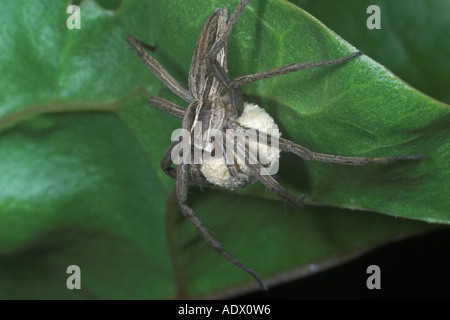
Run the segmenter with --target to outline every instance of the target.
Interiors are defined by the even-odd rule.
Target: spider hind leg
[[[187,200],[189,184],[188,182],[189,176],[189,172],[188,165],[183,163],[178,165],[177,170],[177,177],[176,192],[178,204],[183,214],[195,227],[204,239],[213,249],[235,265],[255,278],[259,285],[267,291],[267,287],[260,277],[256,273],[254,270],[248,267],[226,251],[222,245],[213,237],[211,235],[205,226],[200,221],[192,208],[187,204]]]

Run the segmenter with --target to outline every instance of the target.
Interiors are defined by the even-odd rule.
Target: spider
[[[244,149],[251,139],[267,146],[276,140],[281,151],[290,152],[306,160],[352,165],[364,165],[384,163],[400,160],[422,159],[424,155],[400,156],[381,158],[348,157],[313,152],[291,141],[282,138],[276,133],[278,128],[271,118],[263,109],[251,104],[244,103],[240,87],[260,80],[294,72],[302,69],[338,65],[362,55],[360,51],[339,59],[305,63],[295,63],[253,74],[245,75],[231,80],[227,73],[226,52],[227,40],[234,26],[250,0],[240,0],[234,12],[228,20],[226,9],[216,9],[208,18],[199,36],[193,57],[188,78],[189,91],[183,87],[151,56],[144,49],[150,47],[140,42],[131,35],[127,35],[127,41],[136,51],[139,57],[150,70],[173,92],[189,104],[187,109],[162,98],[154,96],[148,100],[151,106],[182,119],[182,128],[191,134],[188,139],[188,146],[193,150],[200,150],[205,154],[211,156],[220,149],[226,152],[228,148]],[[224,163],[223,156],[218,158],[220,163],[206,161],[199,164],[187,161],[179,161],[176,168],[172,167],[173,162],[173,151],[179,141],[171,142],[161,161],[161,168],[170,177],[176,179],[176,191],[177,201],[182,213],[195,227],[207,243],[215,250],[235,265],[254,277],[263,289],[268,289],[261,278],[255,272],[226,251],[220,243],[214,239],[187,202],[189,185],[216,186],[232,190],[258,181],[296,209],[300,210],[303,206],[303,196],[295,197],[279,184],[272,175],[262,173],[263,166],[259,160],[253,162],[249,162],[249,152],[245,153],[244,165],[236,163]],[[203,131],[214,130],[224,132],[229,129],[256,129],[257,137],[242,141],[226,141],[214,148],[208,135],[196,135],[194,128],[200,124]],[[266,141],[256,139],[264,133],[268,136]],[[264,126],[271,126],[272,134],[267,134],[268,130]],[[272,156],[272,160],[278,160],[279,152]],[[255,118],[259,125],[250,124]]]

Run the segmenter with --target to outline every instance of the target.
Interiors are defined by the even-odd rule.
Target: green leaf
[[[0,255],[1,298],[158,298],[173,295],[173,273],[167,267],[170,263],[164,227],[164,193],[152,167],[148,163],[143,151],[125,126],[113,114],[85,113],[59,115],[49,115],[24,122],[13,130],[4,133],[0,142],[1,157],[0,168],[1,202]],[[82,270],[82,290],[71,291],[66,288],[66,267],[77,264]],[[153,287],[160,291],[148,290]]]
[[[116,11],[105,10],[92,1],[81,2],[82,26],[81,30],[67,30],[66,2],[47,1],[34,2],[8,2],[3,5],[0,16],[2,22],[0,67],[4,72],[0,88],[0,298],[158,298],[223,296],[255,287],[254,280],[207,247],[188,221],[182,218],[173,195],[174,182],[161,172],[159,164],[173,130],[181,126],[181,121],[148,106],[145,97],[159,95],[183,105],[144,66],[124,40],[129,33],[157,47],[153,54],[184,86],[197,37],[207,17],[216,7],[226,7],[231,13],[238,1],[150,1],[124,0]],[[449,222],[447,191],[449,182],[449,107],[414,90],[369,58],[364,56],[342,66],[305,71],[243,87],[246,98],[263,106],[274,116],[284,136],[315,151],[347,155],[380,157],[401,154],[426,154],[426,160],[362,168],[306,162],[287,154],[282,157],[279,180],[295,194],[306,193],[308,205],[302,212],[295,212],[258,184],[233,193],[192,188],[189,202],[202,220],[227,249],[273,284],[333,266],[380,244],[435,228],[423,222],[392,218],[386,215],[443,223]],[[305,12],[284,1],[252,1],[233,31],[228,45],[230,74],[236,76],[259,71],[288,63],[338,58],[356,50]],[[76,264],[81,268],[82,289],[70,291],[66,286],[66,267]]]
[[[307,276],[345,262],[389,241],[397,240],[429,230],[434,228],[419,222],[400,219],[394,220],[389,217],[371,212],[345,210],[336,208],[307,206],[299,213],[277,200],[263,200],[259,197],[251,196],[239,196],[204,190],[204,192],[193,192],[190,201],[204,224],[212,231],[215,238],[222,243],[225,247],[262,276],[269,287],[294,279]],[[174,203],[169,209],[169,216],[173,222],[172,239],[169,244],[174,260],[177,284],[177,298],[222,298],[260,289],[255,281],[232,264],[224,262],[224,258],[206,246],[202,238],[180,214]]]
[[[450,18],[448,14],[450,10],[450,2],[443,0],[421,0],[415,1],[413,6],[409,0],[390,1],[386,0],[349,0],[335,1],[323,0],[319,1],[305,0],[290,0],[295,4],[307,11],[325,24],[331,29],[349,42],[359,48],[364,49],[365,53],[389,69],[398,76],[414,87],[439,100],[450,103],[450,93],[448,89],[448,75],[450,71],[450,42],[442,40],[450,37]],[[380,29],[372,30],[365,27],[366,21],[371,15],[366,13],[367,9],[370,5],[377,5],[380,9]]]

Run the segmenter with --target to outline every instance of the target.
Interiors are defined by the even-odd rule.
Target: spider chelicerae
[[[150,98],[149,105],[182,119],[182,128],[189,133],[187,144],[190,150],[200,150],[203,157],[203,163],[195,162],[183,149],[184,160],[178,160],[176,169],[171,165],[175,162],[173,154],[180,140],[173,140],[162,159],[161,168],[169,176],[176,179],[176,193],[178,204],[184,216],[191,221],[207,243],[215,250],[234,264],[254,277],[263,289],[268,289],[261,278],[251,269],[227,252],[219,242],[214,239],[187,202],[189,185],[209,186],[213,185],[232,190],[259,181],[266,187],[295,208],[300,210],[303,206],[302,197],[294,197],[276,181],[272,174],[264,174],[265,165],[257,158],[250,162],[250,152],[247,150],[251,140],[257,143],[259,149],[270,146],[275,142],[281,151],[290,152],[304,159],[325,162],[352,165],[364,165],[385,163],[401,160],[421,159],[424,155],[400,156],[381,158],[347,157],[313,152],[288,140],[281,138],[276,125],[268,114],[256,105],[244,103],[240,87],[260,80],[311,68],[338,65],[362,55],[360,51],[339,59],[305,63],[296,63],[232,79],[227,75],[226,54],[226,44],[231,31],[250,0],[240,0],[234,12],[228,20],[226,9],[216,9],[207,20],[198,39],[192,61],[188,78],[189,91],[183,87],[144,49],[149,47],[129,34],[127,40],[147,67],[173,92],[189,104],[187,109],[162,98],[154,96]],[[207,133],[214,131],[221,133],[230,130],[243,130],[254,129],[255,136],[246,136],[244,140],[236,139],[212,140],[210,134],[197,135],[195,131],[200,126],[201,132]],[[271,153],[269,157],[272,162],[278,160],[279,150]],[[225,154],[217,155],[217,150],[227,154],[231,151],[231,161],[225,161]],[[241,149],[244,156],[236,157]],[[267,139],[260,139],[263,134]],[[236,161],[241,159],[244,163]]]

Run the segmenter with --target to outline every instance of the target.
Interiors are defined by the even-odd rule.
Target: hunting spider
[[[211,155],[218,150],[213,148],[209,136],[194,136],[194,128],[199,122],[204,132],[213,129],[223,132],[228,129],[247,129],[251,127],[257,130],[258,136],[265,131],[264,125],[268,123],[272,125],[271,129],[278,130],[273,121],[261,108],[243,102],[240,86],[261,80],[310,68],[337,65],[362,55],[361,50],[341,59],[304,63],[296,63],[257,73],[230,79],[227,73],[226,58],[226,44],[231,31],[250,0],[240,0],[234,13],[227,20],[227,9],[216,9],[207,20],[198,39],[192,61],[188,78],[189,91],[184,88],[152,57],[145,50],[146,46],[129,34],[127,40],[147,67],[173,92],[189,104],[188,109],[156,96],[150,98],[149,104],[158,109],[183,119],[182,128],[191,133],[188,143],[191,149],[200,149],[205,154]],[[267,289],[264,283],[257,274],[226,251],[219,242],[214,239],[187,203],[189,184],[205,186],[214,185],[229,189],[245,186],[257,180],[295,208],[300,210],[303,206],[302,197],[295,198],[275,180],[273,176],[261,173],[261,162],[252,163],[248,161],[248,153],[245,154],[245,164],[227,163],[202,165],[182,161],[176,168],[172,167],[172,151],[179,141],[172,141],[161,162],[162,170],[169,176],[176,179],[176,194],[178,203],[182,213],[196,228],[209,245],[228,260],[255,278],[262,288]],[[277,134],[268,134],[266,142],[257,142],[266,146],[277,137],[281,151],[290,152],[304,159],[325,162],[352,165],[364,165],[384,163],[400,160],[421,159],[423,155],[379,158],[348,157],[316,153],[281,137]],[[245,148],[251,138],[247,142],[225,141],[218,147],[225,151],[228,146],[238,149]],[[247,121],[241,121],[246,113],[251,109],[261,125],[253,126]],[[273,159],[278,160],[278,152]]]

